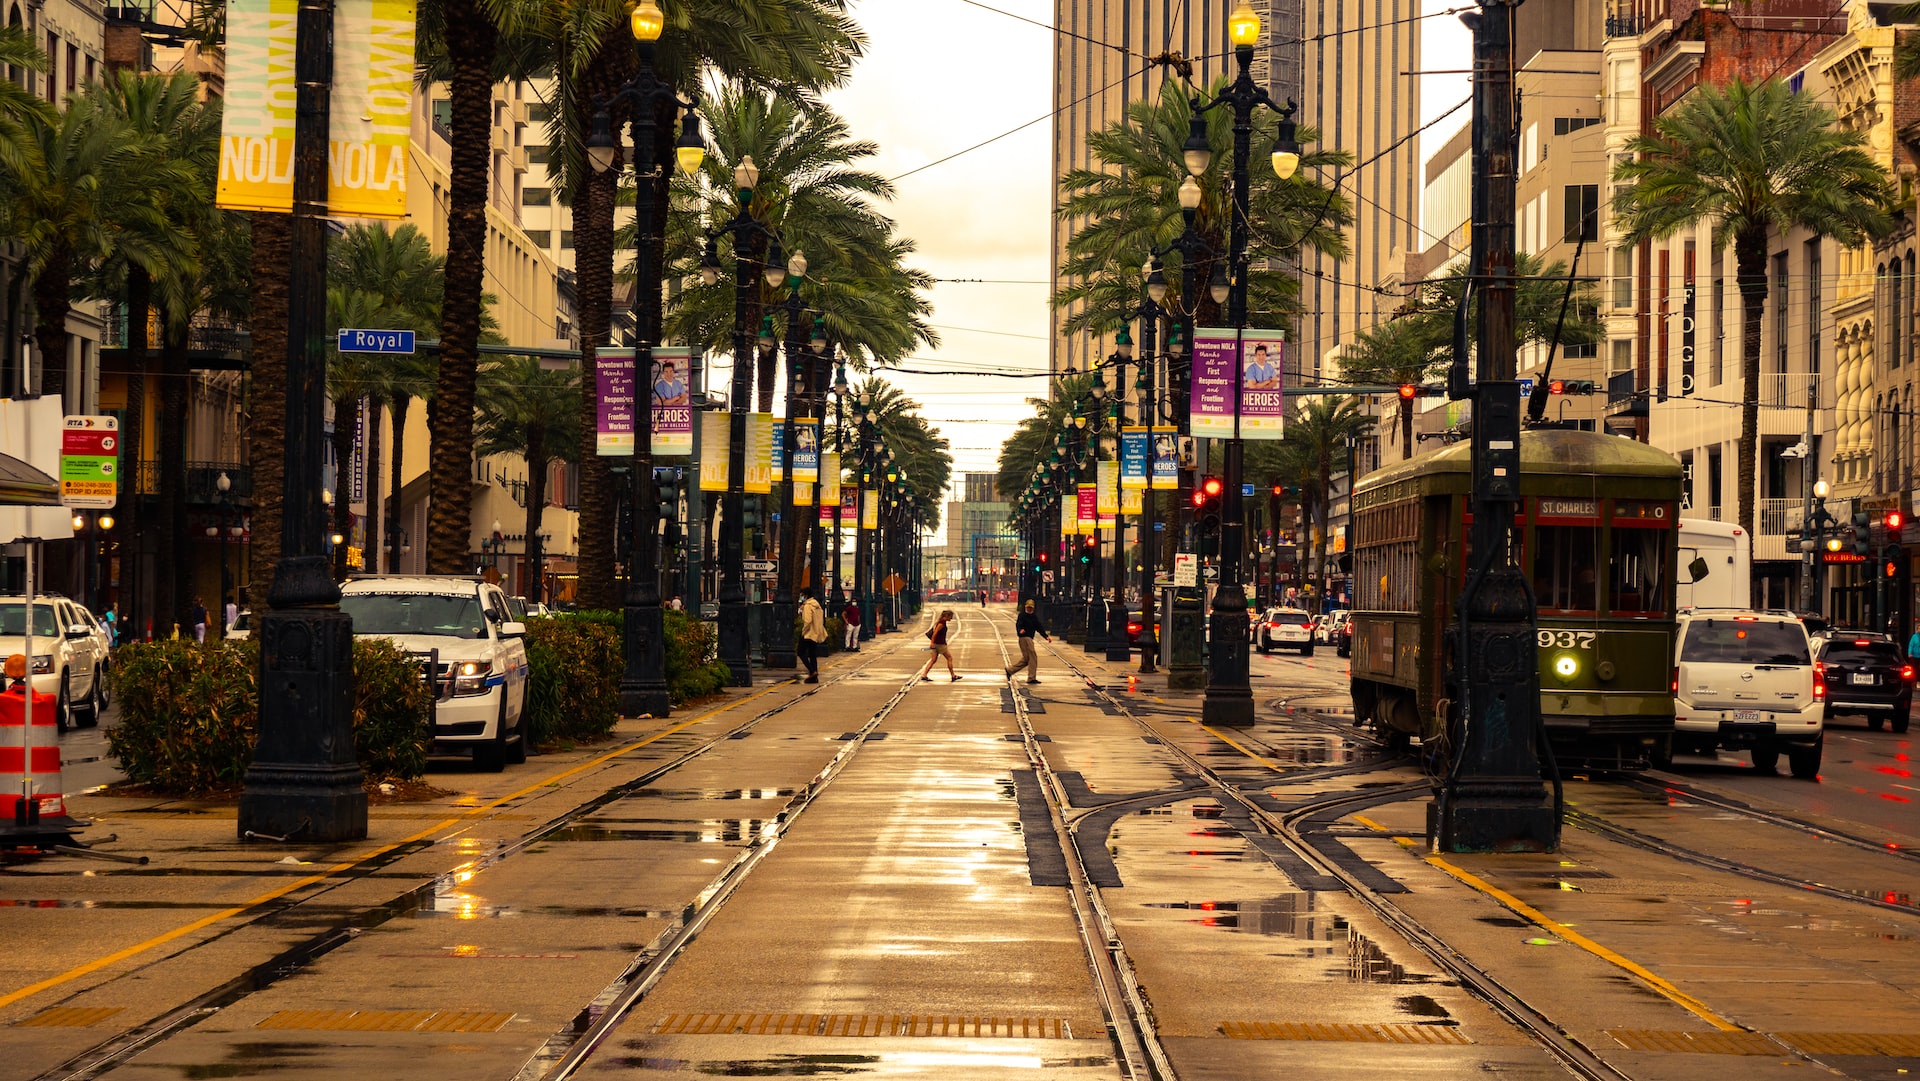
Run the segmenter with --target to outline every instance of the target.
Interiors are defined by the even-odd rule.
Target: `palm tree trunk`
[[[592,450],[598,420],[595,363],[598,351],[607,344],[610,331],[609,305],[613,258],[613,211],[617,174],[610,172],[590,176],[576,205],[576,264],[579,285],[582,362],[581,427],[581,483],[579,513],[579,561],[577,603],[584,609],[615,609],[621,604],[614,582],[615,535],[613,479],[606,460]]]
[[[475,0],[448,0],[446,45],[453,75],[449,83],[451,140],[448,198],[448,258],[445,266],[439,377],[434,409],[430,411],[429,516],[427,546],[429,573],[456,574],[470,567],[473,421],[483,286],[491,151],[492,69],[498,41],[495,28]]]
[[[544,548],[540,538],[550,458],[546,451],[544,433],[534,429],[528,433],[526,460],[528,475],[525,546],[529,587],[523,591],[530,601],[545,603],[543,564]]]
[[[41,355],[42,375],[34,390],[44,396],[62,397],[66,413],[74,413],[73,403],[66,402],[68,337],[65,322],[70,310],[70,256],[64,246],[56,246],[35,278],[33,288],[36,321],[35,336]]]
[[[1747,230],[1738,235],[1735,242],[1737,276],[1742,305],[1742,374],[1743,386],[1738,466],[1739,525],[1744,529],[1751,545],[1754,529],[1758,459],[1758,414],[1762,323],[1769,290],[1766,274],[1766,235],[1764,230]]]
[[[367,400],[367,449],[365,465],[365,479],[367,520],[364,532],[366,550],[365,567],[376,574],[390,569],[382,558],[384,533],[382,529],[382,505],[379,496],[379,484],[382,474],[380,430],[383,410],[382,400],[376,394]]]
[[[154,629],[157,637],[170,637],[192,589],[191,562],[186,555],[189,547],[185,485],[185,424],[169,423],[160,426],[158,499],[162,518],[157,531]],[[170,418],[185,417],[189,374],[187,353],[188,331],[184,320],[163,318],[164,333],[161,362],[161,396],[163,413]]]
[[[1403,452],[1402,457],[1404,461],[1413,457],[1413,417],[1412,402],[1402,399],[1399,404],[1401,436]]]
[[[142,470],[148,348],[147,332],[151,308],[151,277],[138,267],[130,267],[127,284],[128,306],[126,419],[121,431],[122,464],[125,496],[118,511],[122,538],[118,625],[123,629],[123,640],[133,640],[142,626],[137,586],[140,581],[141,478]]]
[[[407,393],[396,393],[392,398],[392,441],[393,447],[388,498],[387,528],[390,550],[390,569],[396,572],[400,570],[400,559],[402,555],[401,494],[404,481],[404,438],[407,419],[412,399]]]
[[[288,215],[260,211],[251,215],[251,294],[249,320],[251,330],[248,449],[252,486],[248,581],[250,587],[249,604],[264,611],[266,596],[280,552],[280,522],[284,493],[285,396],[288,305],[287,267],[291,258],[291,229]],[[156,618],[171,618],[168,609],[159,607],[156,593]]]
[[[344,580],[347,572],[350,516],[351,463],[354,423],[360,404],[358,399],[334,402],[333,430],[330,434],[335,466],[331,530],[342,537],[342,541],[334,546],[332,562],[335,580]]]

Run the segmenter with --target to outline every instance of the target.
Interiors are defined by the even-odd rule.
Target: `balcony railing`
[[[197,318],[190,324],[188,346],[190,351],[215,353],[228,356],[244,357],[248,354],[251,344],[250,329],[202,318]],[[130,338],[125,325],[126,316],[124,311],[117,311],[106,323],[102,332],[102,348],[125,348]],[[160,346],[154,345],[149,348],[157,354]]]
[[[1763,373],[1760,378],[1760,403],[1762,407],[1804,408],[1807,402],[1807,395],[1810,379],[1816,378],[1805,372]]]
[[[1607,381],[1607,411],[1610,416],[1645,416],[1649,413],[1646,397],[1637,387],[1636,374],[1633,369],[1611,374]]]
[[[184,478],[184,494],[187,502],[195,504],[212,504],[218,501],[218,478],[224,472],[229,478],[230,486],[224,497],[230,501],[250,500],[252,496],[251,471],[249,466],[237,463],[195,461],[188,463]],[[159,495],[160,463],[156,460],[140,461],[131,472],[133,485],[139,495]]]
[[[1628,12],[1606,16],[1604,33],[1609,37],[1632,37],[1641,34],[1642,20],[1639,14]]]
[[[1788,530],[1788,507],[1794,505],[1801,505],[1805,501],[1787,498],[1764,498],[1757,500],[1755,532],[1757,536],[1785,536]]]

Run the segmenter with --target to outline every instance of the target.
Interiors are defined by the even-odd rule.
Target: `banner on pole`
[[[699,487],[701,491],[723,492],[727,491],[730,460],[730,418],[726,412],[709,411],[702,417],[700,426]]]
[[[1284,332],[1279,330],[1218,328],[1197,328],[1192,353],[1191,415],[1190,430],[1195,437],[1261,439],[1281,439],[1284,433],[1284,396],[1282,386]]]
[[[332,217],[405,219],[415,51],[415,4],[410,0],[337,0],[333,18],[334,56],[330,95],[328,212]],[[291,211],[296,100],[295,63],[298,0],[229,0],[226,16],[226,90],[220,144],[216,205],[226,209],[287,213]]]
[[[1097,511],[1098,497],[1096,484],[1081,482],[1078,487],[1076,532],[1083,535],[1091,535],[1096,532],[1098,517]]]
[[[634,358],[630,352],[610,352],[595,357],[596,407],[597,420],[596,437],[596,453],[601,456],[630,456],[635,453],[636,437]]]
[[[1077,498],[1061,498],[1060,503],[1060,532],[1063,537],[1073,535],[1079,532]]]
[[[793,423],[795,442],[791,479],[795,482],[813,483],[819,479],[820,454],[819,445],[820,440],[819,421],[815,418],[798,418]]]
[[[874,489],[864,489],[860,492],[861,498],[861,505],[860,528],[868,530],[877,530],[879,519],[879,492]]]
[[[1178,485],[1178,473],[1180,465],[1177,428],[1169,425],[1151,427],[1151,488],[1156,489],[1176,489]]]
[[[1125,489],[1140,489],[1148,486],[1151,449],[1150,429],[1143,426],[1130,426],[1122,429],[1120,444],[1121,487]]]
[[[1120,513],[1129,516],[1137,516],[1143,514],[1143,509],[1145,490],[1140,488],[1122,488],[1121,493]]]
[[[1113,517],[1118,511],[1118,495],[1120,462],[1112,460],[1096,462],[1096,510],[1103,525],[1111,524]]]
[[[823,507],[837,506],[841,500],[841,475],[842,471],[841,456],[838,450],[824,453],[820,474],[820,502]]]
[[[763,494],[772,492],[774,423],[773,413],[756,413],[747,414],[747,426],[744,483],[743,489],[745,493]]]
[[[651,449],[655,456],[681,456],[692,453],[692,413],[687,377],[690,366],[691,349],[683,347],[653,349],[651,368]]]

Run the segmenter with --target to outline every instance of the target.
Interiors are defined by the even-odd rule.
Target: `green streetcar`
[[[1523,506],[1516,521],[1516,557],[1529,571],[1538,610],[1539,675],[1545,728],[1559,764],[1631,768],[1669,760],[1674,727],[1671,685],[1677,545],[1683,470],[1673,455],[1629,439],[1568,429],[1527,429],[1521,440]],[[1470,521],[1470,446],[1464,444],[1389,467],[1361,479],[1354,492],[1352,696],[1358,724],[1372,724],[1399,747],[1418,735],[1431,755],[1441,756],[1454,719],[1444,636],[1464,582]]]

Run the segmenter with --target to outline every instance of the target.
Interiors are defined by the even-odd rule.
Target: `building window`
[[[560,230],[560,243],[559,245],[561,249],[570,250],[574,248],[574,234],[572,230]]]
[[[539,248],[544,249],[550,245],[551,239],[551,230],[527,230],[526,234],[532,244]]]
[[[66,49],[65,90],[70,93],[77,89],[77,80],[80,67],[80,57],[77,45],[69,44]]]
[[[538,123],[543,124],[551,121],[553,113],[550,105],[539,102],[527,104],[526,113],[529,123]]]
[[[1774,350],[1776,359],[1773,371],[1783,373],[1787,371],[1788,332],[1789,322],[1790,278],[1788,253],[1783,251],[1773,255],[1773,277],[1771,290],[1774,307]],[[1746,388],[1746,394],[1754,394],[1758,388]]]
[[[1808,283],[1806,302],[1807,340],[1808,354],[1806,371],[1817,374],[1821,369],[1821,315],[1822,311],[1821,278],[1821,240],[1816,238],[1806,241],[1806,269],[1805,276]]]
[[[1589,242],[1598,240],[1599,202],[1599,186],[1594,184],[1564,186],[1563,217],[1563,239],[1570,243],[1585,241]]]
[[[1613,305],[1616,309],[1631,310],[1633,303],[1633,283],[1632,278],[1633,250],[1629,246],[1615,249],[1613,272]]]
[[[434,99],[431,104],[432,125],[443,132],[450,131],[451,121],[451,104],[450,99]]]
[[[1598,343],[1567,343],[1562,346],[1562,355],[1568,359],[1592,359],[1597,357]]]
[[[550,146],[544,145],[534,145],[526,148],[528,164],[545,165],[550,161]]]
[[[46,54],[48,58],[48,68],[46,84],[46,97],[49,102],[58,103],[58,65],[61,41],[58,35],[49,32]]]
[[[551,206],[551,189],[544,187],[528,187],[523,190],[522,202],[524,206]]]
[[[1724,351],[1726,336],[1726,285],[1724,276],[1720,271],[1720,262],[1717,253],[1714,260],[1714,271],[1712,284],[1713,340],[1711,352],[1710,385],[1718,385],[1724,380]]]
[[[1617,374],[1631,371],[1633,367],[1632,350],[1633,342],[1629,339],[1617,339],[1610,342],[1611,357],[1609,367],[1609,374]]]
[[[1554,119],[1554,134],[1558,136],[1567,135],[1589,126],[1597,125],[1602,122],[1598,117],[1560,117]]]

